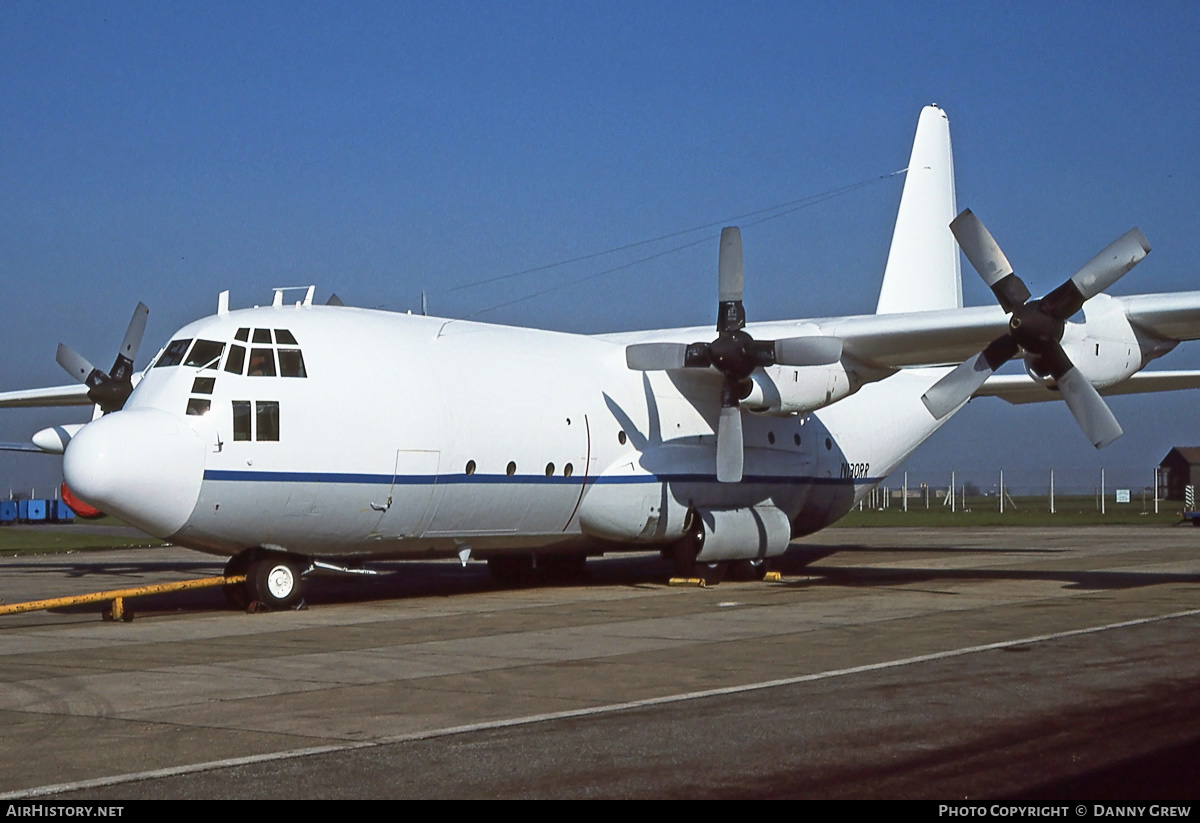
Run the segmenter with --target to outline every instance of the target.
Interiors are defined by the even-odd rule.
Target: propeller
[[[842,341],[836,337],[809,336],[767,341],[755,341],[744,329],[742,240],[737,226],[722,229],[718,269],[719,300],[715,341],[689,344],[656,342],[633,344],[626,347],[627,366],[634,370],[668,370],[688,368],[714,368],[724,376],[717,434],[717,479],[721,482],[740,482],[743,476],[744,448],[739,401],[749,390],[747,379],[756,368],[773,365],[802,366],[827,365],[839,361],[842,353]]]
[[[968,260],[992,291],[1004,311],[1010,314],[1009,330],[933,385],[921,398],[930,412],[939,419],[970,398],[998,367],[1024,349],[1030,367],[1039,374],[1053,378],[1064,399],[1083,432],[1098,449],[1109,444],[1123,433],[1117,420],[1092,384],[1079,372],[1060,345],[1067,319],[1080,310],[1084,302],[1112,285],[1149,254],[1150,246],[1142,233],[1135,227],[1114,241],[1057,288],[1038,300],[1030,300],[1030,293],[982,222],[967,208],[950,223],[950,228]]]
[[[133,365],[145,330],[149,309],[140,301],[134,311],[112,369],[107,373],[100,370],[84,357],[62,343],[58,346],[56,360],[67,372],[89,387],[88,397],[106,413],[121,409],[133,390],[132,379]]]

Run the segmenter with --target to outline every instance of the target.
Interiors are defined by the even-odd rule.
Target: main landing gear
[[[224,589],[227,600],[240,609],[247,609],[256,604],[269,610],[285,610],[297,608],[303,602],[302,577],[312,568],[312,564],[300,556],[274,551],[247,550],[230,558],[225,568],[225,577],[246,575],[245,583],[227,584]]]
[[[742,581],[760,581],[765,578],[767,571],[767,561],[763,558],[758,558],[711,562],[698,561],[697,557],[704,548],[705,534],[703,524],[699,517],[693,517],[693,523],[684,537],[675,543],[667,553],[674,563],[674,577],[691,579],[696,578],[703,579],[706,585],[714,585],[726,579]]]

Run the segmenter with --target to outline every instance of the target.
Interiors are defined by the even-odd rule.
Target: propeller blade
[[[719,302],[740,302],[743,298],[743,259],[741,235],[739,227],[727,227],[722,229],[719,256]]]
[[[97,369],[84,357],[60,342],[56,354],[56,360],[60,366],[74,377],[78,381],[92,386],[96,385],[91,378],[93,374],[105,375]]]
[[[1005,335],[991,342],[984,350],[975,357],[965,361],[933,385],[921,398],[925,406],[936,419],[941,419],[968,400],[999,367],[1016,355],[1020,347],[1011,335]]]
[[[133,313],[119,352],[131,360],[135,360],[146,328],[149,310],[145,303],[139,302]]]
[[[941,419],[972,397],[994,371],[988,363],[984,353],[980,352],[977,356],[965,361],[934,384],[921,398],[923,403],[935,419]]]
[[[680,343],[642,343],[627,345],[626,350],[626,360],[628,369],[642,371],[680,369],[685,367],[688,345]]]
[[[970,209],[964,209],[950,224],[950,228],[958,243],[971,264],[990,287],[1014,272],[1013,268],[989,231]]]
[[[797,367],[828,365],[840,361],[844,342],[839,338],[831,336],[813,336],[781,339],[774,341],[774,364]]]
[[[1123,434],[1122,428],[1109,408],[1095,388],[1077,368],[1072,368],[1056,380],[1057,384],[1071,412],[1084,433],[1097,449],[1105,447]]]
[[[1016,276],[1010,263],[988,230],[970,209],[965,209],[950,224],[950,229],[972,266],[993,292],[1006,312],[1010,312],[1030,298],[1030,293],[1022,280]]]
[[[1135,227],[1109,245],[1074,274],[1070,279],[1079,291],[1085,301],[1105,290],[1147,256],[1150,250],[1148,242],[1140,230]]]
[[[722,407],[718,424],[716,462],[716,472],[718,481],[724,483],[736,483],[741,481],[743,476],[744,447],[741,412],[737,406]]]
[[[124,381],[129,374],[138,352],[146,327],[149,309],[144,303],[139,302],[133,313],[118,355],[110,374],[115,379]]]

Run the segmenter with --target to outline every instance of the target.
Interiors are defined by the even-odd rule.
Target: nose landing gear
[[[303,584],[302,577],[312,566],[306,559],[285,553],[272,551],[247,550],[230,558],[225,569],[225,577],[245,575],[245,583],[227,584],[224,588],[227,599],[238,609],[249,609],[256,603],[269,610],[287,610],[299,607],[303,600]]]

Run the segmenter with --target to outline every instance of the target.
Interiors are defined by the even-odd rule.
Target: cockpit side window
[[[249,337],[249,331],[250,331],[248,327],[244,327],[238,329],[235,335],[235,339],[242,342],[247,342]]]
[[[159,359],[155,364],[155,367],[163,367],[176,366],[181,363],[186,352],[192,341],[191,339],[181,339],[170,342]]]
[[[232,403],[233,413],[233,435],[235,441],[249,441],[251,437],[251,401],[234,401]]]
[[[275,401],[256,401],[256,440],[261,441],[279,441],[279,403]]]
[[[184,363],[185,366],[216,369],[224,349],[224,343],[208,340],[198,339]]]
[[[211,401],[206,398],[190,398],[187,405],[186,410],[186,415],[202,416],[208,413],[211,407]]]

